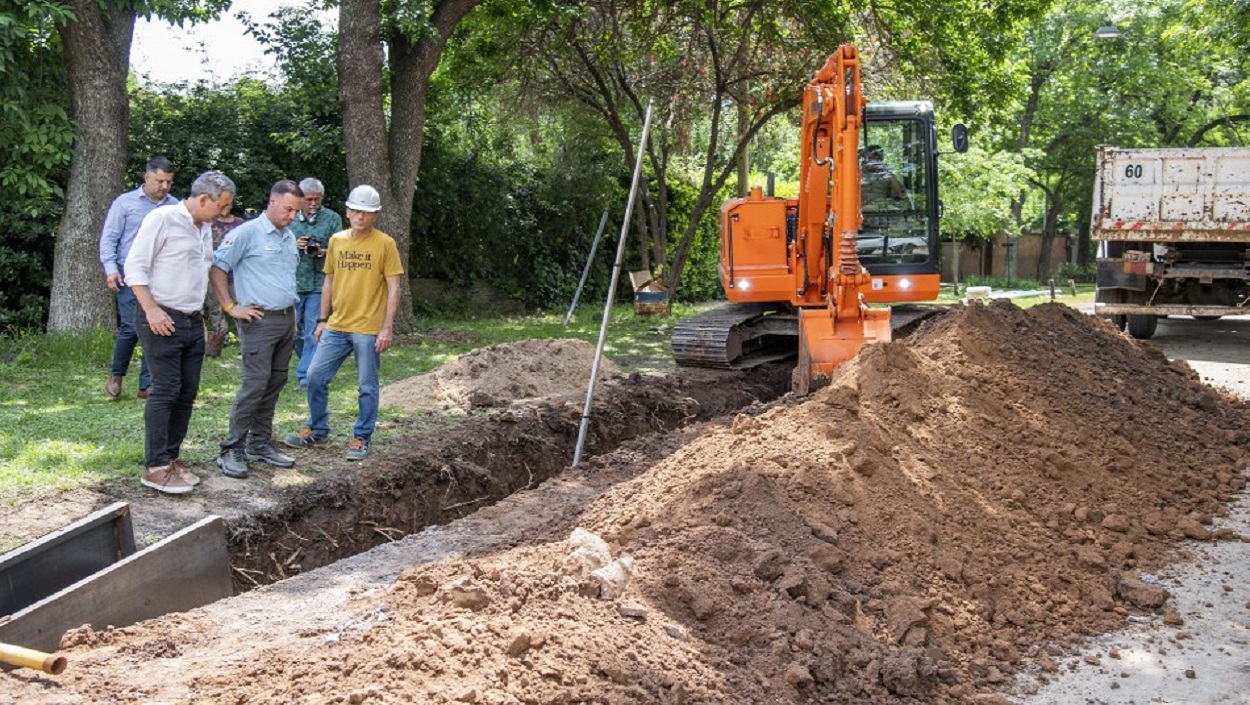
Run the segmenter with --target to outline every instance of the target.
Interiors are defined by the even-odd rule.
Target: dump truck
[[[1159,317],[1183,315],[1206,321],[1247,312],[1250,277],[1250,148],[1175,148],[1129,149],[1103,146],[1098,149],[1090,236],[1098,242],[1095,313],[1112,319],[1133,338],[1146,339],[1154,335]]]

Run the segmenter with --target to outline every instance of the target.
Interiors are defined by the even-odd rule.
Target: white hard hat
[[[346,201],[346,207],[357,211],[368,212],[378,212],[381,208],[380,196],[376,189],[368,185],[363,184],[354,188],[350,193]]]

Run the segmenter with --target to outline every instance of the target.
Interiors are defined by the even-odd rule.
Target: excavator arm
[[[795,371],[795,388],[802,394],[828,376],[838,364],[855,356],[864,343],[890,341],[889,308],[871,309],[865,304],[863,292],[872,285],[872,277],[857,258],[857,241],[862,219],[858,147],[863,107],[858,50],[845,44],[830,56],[806,87],[803,100],[802,145],[797,216],[795,305],[799,307],[799,363]]]

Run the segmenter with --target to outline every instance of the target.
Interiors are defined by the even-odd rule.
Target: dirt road
[[[1059,663],[1055,673],[1035,671],[1020,679],[1021,702],[1029,705],[1163,703],[1250,704],[1250,566],[1250,543],[1228,541],[1215,544],[1195,544],[1193,563],[1179,564],[1154,577],[1174,595],[1163,613],[1147,620],[1133,619],[1122,632],[1103,635],[1078,656]],[[1250,399],[1250,315],[1211,321],[1178,318],[1161,320],[1153,341],[1171,359],[1185,359],[1206,383]],[[1250,537],[1250,497],[1244,497],[1221,525]],[[1039,677],[1050,682],[1039,686]]]

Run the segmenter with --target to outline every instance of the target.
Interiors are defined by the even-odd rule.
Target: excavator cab
[[[937,181],[937,143],[932,104],[926,101],[874,103],[866,106],[860,158],[862,223],[857,240],[857,258],[874,278],[874,284],[865,295],[866,300],[877,304],[935,300],[938,294],[940,278]]]

